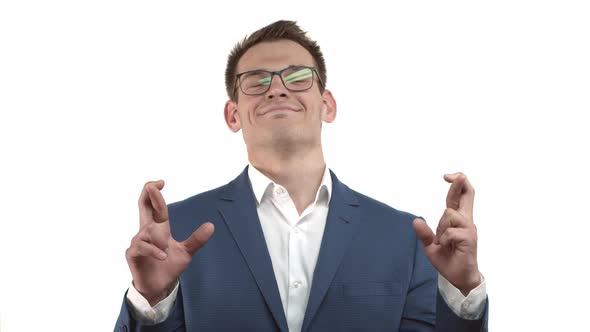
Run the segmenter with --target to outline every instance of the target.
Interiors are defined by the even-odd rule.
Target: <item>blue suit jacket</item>
[[[483,319],[474,321],[464,320],[455,315],[437,292],[437,273],[428,261],[412,226],[414,216],[397,210],[352,190],[342,183],[331,173],[333,186],[328,215],[303,324],[304,331],[487,331],[487,306]],[[165,322],[152,326],[140,326],[130,314],[125,299],[114,331],[288,331],[287,324],[270,258],[256,209],[256,201],[245,169],[236,179],[224,186],[169,205],[169,211],[172,235],[178,240],[184,240],[205,221],[215,224],[215,233],[208,243],[198,251],[180,278],[180,289],[172,313]]]

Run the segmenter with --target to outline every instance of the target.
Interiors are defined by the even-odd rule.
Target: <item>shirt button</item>
[[[276,189],[276,193],[280,195],[283,195],[285,193],[285,189],[281,188],[283,187],[279,187]]]
[[[298,288],[300,287],[302,283],[299,281],[295,281],[293,284],[293,288]]]
[[[294,228],[293,232],[296,234],[299,234],[300,232],[301,231],[297,228]]]

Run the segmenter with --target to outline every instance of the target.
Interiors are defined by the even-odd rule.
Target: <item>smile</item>
[[[262,115],[263,115],[271,113],[279,113],[294,112],[298,112],[301,110],[296,108],[283,105],[280,106],[270,107],[266,109],[265,109],[259,114]]]

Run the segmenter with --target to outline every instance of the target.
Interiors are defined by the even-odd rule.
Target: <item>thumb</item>
[[[419,239],[422,241],[424,247],[428,247],[429,246],[433,243],[435,239],[435,235],[431,229],[424,220],[420,219],[421,218],[416,218],[413,222],[413,226]]]
[[[199,227],[198,229],[193,232],[189,238],[182,242],[182,244],[186,250],[191,256],[195,254],[200,248],[204,246],[211,237],[213,233],[215,228],[213,224],[208,222]]]

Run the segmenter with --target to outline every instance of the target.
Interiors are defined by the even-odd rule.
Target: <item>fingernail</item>
[[[167,254],[165,252],[161,251],[160,250],[159,256],[160,260],[161,258],[162,260],[167,258]]]

